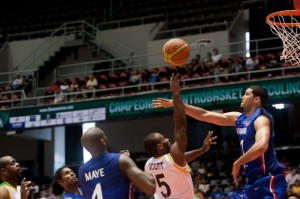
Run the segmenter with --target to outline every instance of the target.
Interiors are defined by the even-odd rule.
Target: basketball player
[[[13,157],[9,156],[4,156],[0,158],[0,178],[3,182],[0,185],[0,198],[3,199],[27,199],[27,196],[29,191],[31,187],[31,181],[26,181],[26,179],[22,177],[22,170],[19,164]],[[17,185],[21,180],[21,186]]]
[[[249,199],[272,198],[283,199],[285,196],[287,185],[283,173],[285,167],[278,162],[274,147],[274,139],[275,135],[274,130],[274,122],[272,116],[263,107],[268,99],[268,93],[262,86],[250,86],[245,92],[242,97],[241,106],[244,110],[244,113],[237,112],[219,113],[205,110],[201,108],[185,104],[185,112],[192,117],[198,120],[223,126],[236,126],[237,133],[240,143],[241,156],[233,163],[232,173],[235,184],[238,185],[238,179],[240,167],[244,165],[245,174],[248,179],[244,192]],[[153,101],[153,107],[169,107],[178,102],[165,99],[158,99]]]
[[[57,169],[53,178],[51,186],[53,191],[54,195],[61,199],[83,199],[82,193],[80,188],[79,187],[79,183],[78,179],[76,175],[72,169],[66,166],[60,167],[62,168]]]
[[[172,91],[174,103],[174,123],[175,121],[174,138],[175,142],[171,145],[170,141],[161,134],[159,133],[150,133],[144,140],[144,145],[146,152],[153,156],[153,157],[148,160],[145,165],[145,171],[155,176],[157,188],[154,196],[155,199],[162,199],[166,198],[179,199],[192,199],[194,196],[194,187],[190,173],[191,169],[187,163],[209,150],[211,144],[216,144],[212,141],[217,137],[211,137],[213,132],[209,132],[207,137],[206,137],[204,146],[200,149],[188,152],[186,152],[187,143],[186,128],[186,117],[183,103],[180,94],[180,81],[179,76],[173,74],[170,80],[170,86]]]
[[[96,127],[92,127],[83,134],[81,138],[81,143],[86,150],[90,152],[92,159],[80,166],[78,174],[84,198],[95,199],[95,198],[114,199],[128,199],[129,197],[130,181],[137,187],[144,192],[148,194],[153,194],[155,191],[155,181],[153,177],[140,170],[127,153],[108,153],[108,139],[102,130]]]

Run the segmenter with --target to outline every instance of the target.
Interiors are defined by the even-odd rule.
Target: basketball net
[[[271,28],[272,33],[276,35],[282,40],[283,44],[283,50],[280,59],[290,63],[292,65],[296,65],[300,66],[300,22],[298,22],[298,20],[300,16],[300,0],[294,0],[294,6],[295,10],[287,10],[276,12],[270,14],[266,17],[266,21],[269,25]]]

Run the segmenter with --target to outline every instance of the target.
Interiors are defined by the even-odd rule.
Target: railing
[[[100,30],[104,30],[116,28],[119,28],[131,25],[142,25],[146,23],[154,23],[158,21],[165,21],[167,20],[167,16],[164,14],[156,14],[158,15],[144,16],[142,17],[132,18],[121,20],[117,20],[113,21],[103,22],[96,24],[96,27]]]
[[[264,79],[271,78],[266,75],[269,74],[274,74],[273,78],[283,78],[291,75],[300,77],[300,66],[295,66],[293,67],[283,67],[279,68],[262,70],[242,72],[236,73],[223,74],[212,76],[184,79],[182,81],[182,88],[185,89],[199,86],[204,87],[208,87],[220,84],[220,79],[231,79],[237,76],[243,76],[245,81],[250,81],[260,79]],[[157,92],[161,92],[169,90],[169,82],[167,81],[165,82],[149,83],[145,83],[136,85],[111,88],[103,89],[85,90],[78,92],[68,93],[64,94],[71,99],[71,96],[82,94],[89,95],[93,98],[110,98],[124,96],[128,94],[128,91],[134,89],[140,91],[135,94],[141,94]],[[16,99],[12,101],[10,100],[0,102],[0,106],[7,104],[10,108],[27,107],[41,105],[43,105],[46,100],[50,98],[54,98],[54,95],[48,96],[50,95],[44,96],[47,89],[46,87],[44,88],[37,88],[35,92],[41,94],[41,96],[32,97],[28,97],[25,99]],[[233,85],[239,81],[232,81]]]
[[[25,92],[22,88],[21,90],[17,90],[5,91],[0,93],[0,98],[1,100],[3,96],[5,96],[9,97],[9,100],[7,100],[1,101],[4,103],[0,103],[1,104],[8,104],[11,106],[9,107],[14,107],[15,103],[21,102],[20,103],[20,105],[23,106],[23,101],[27,99]],[[15,97],[15,95],[17,95],[20,97]],[[20,100],[21,99],[23,100]]]
[[[227,30],[229,27],[229,25],[227,21],[222,22],[218,23],[217,23],[191,27],[181,28],[169,30],[155,32],[150,35],[150,38],[160,38],[158,39],[167,38],[172,38],[177,37],[188,34],[200,34],[205,32],[209,32],[210,29],[222,28],[223,30]]]
[[[35,81],[35,78],[36,70],[23,70],[19,71],[13,72],[8,72],[0,73],[0,85],[3,86],[11,84],[14,78],[18,75],[23,76],[23,75],[27,77],[28,79],[28,77],[34,81]]]
[[[96,72],[100,72],[117,73],[123,71],[127,71],[131,69],[145,69],[158,68],[166,65],[160,53],[155,53],[157,54],[137,55],[129,57],[121,57],[113,59],[94,61],[72,64],[61,65],[57,67],[56,73],[55,77],[59,80],[62,80],[66,78],[72,78],[77,77],[88,76]],[[191,49],[191,52],[195,53],[204,54],[209,51],[212,51],[213,48],[218,48],[221,53],[223,48],[230,48],[232,53],[222,53],[224,58],[237,57],[245,57],[246,53],[246,50],[242,51],[239,49],[244,49],[245,41],[238,41],[240,42],[235,42],[212,45],[207,46],[204,48]],[[264,48],[261,46],[269,46],[265,44],[276,41],[281,39],[277,37],[273,37],[271,38],[259,39],[250,41],[250,45],[254,47],[250,52],[255,55],[264,54],[271,51],[278,51],[278,52],[282,50],[282,46],[274,46],[271,48]],[[94,70],[94,65],[101,64],[110,66],[106,69]],[[132,64],[128,64],[122,67],[116,67],[115,63],[119,61],[124,63],[128,63],[130,58]],[[147,62],[144,60],[162,60],[157,62]]]
[[[128,57],[124,57],[112,59],[85,62],[81,63],[61,65],[57,67],[56,72],[56,80],[62,80],[66,78],[72,78],[77,77],[88,76],[91,74],[99,72],[116,73],[123,71],[128,71],[131,69],[143,69],[148,68],[148,69],[156,67],[164,66],[165,64],[163,61],[159,62],[146,63],[144,60],[147,58],[160,56],[161,58],[161,54],[149,54],[145,55],[140,55]],[[97,64],[101,64],[109,66],[105,69],[94,70],[94,66]],[[114,65],[118,62],[128,63],[126,65],[121,67],[120,66],[116,66]]]
[[[7,41],[24,40],[34,39],[35,38],[48,37],[55,33],[58,30],[56,29],[50,29],[46,30],[42,30],[29,32],[17,33],[12,33],[14,34],[9,33],[7,36]],[[69,32],[74,31],[74,27],[68,27],[68,30]]]

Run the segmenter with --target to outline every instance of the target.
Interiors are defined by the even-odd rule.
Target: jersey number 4
[[[91,199],[103,199],[102,191],[101,184],[100,183],[96,184],[96,185]]]
[[[164,198],[168,198],[171,194],[171,190],[169,185],[164,181],[163,182],[164,176],[163,174],[157,174],[159,175],[155,175],[156,180],[159,187],[165,187],[166,191],[166,192],[165,194],[162,190],[161,193]]]

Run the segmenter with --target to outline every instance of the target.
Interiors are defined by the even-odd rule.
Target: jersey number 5
[[[155,176],[156,178],[157,183],[159,187],[160,187],[164,186],[166,189],[166,193],[165,193],[162,191],[161,193],[164,198],[166,198],[170,196],[171,194],[171,190],[169,185],[164,181],[163,180],[164,176],[163,174],[159,174]]]

